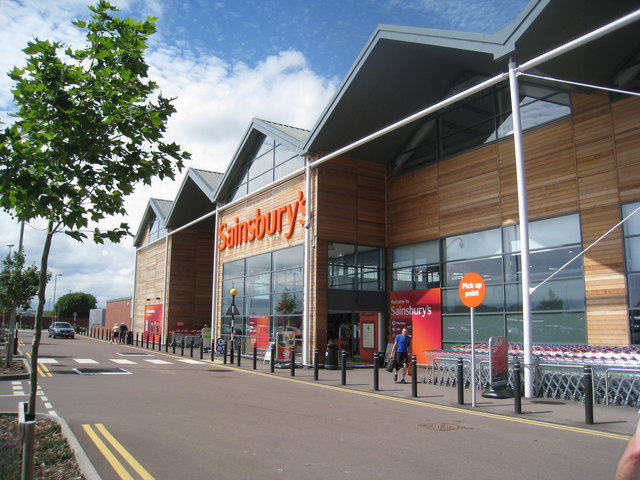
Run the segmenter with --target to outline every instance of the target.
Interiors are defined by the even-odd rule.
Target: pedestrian
[[[409,355],[411,344],[411,337],[408,336],[408,330],[406,327],[402,329],[402,333],[397,335],[391,352],[391,357],[396,361],[396,368],[394,374],[394,381],[397,382],[399,369],[402,368],[402,378],[399,383],[406,383],[405,377],[407,372]]]
[[[123,322],[122,322],[119,327],[119,333],[120,343],[126,343],[126,338],[128,330],[128,329],[127,325]]]
[[[618,462],[614,480],[636,480],[640,478],[640,420],[637,425],[634,435],[630,438],[624,451]]]
[[[114,325],[112,329],[112,334],[110,343],[117,343],[118,341],[118,337],[120,329],[118,324],[116,323],[114,323]]]

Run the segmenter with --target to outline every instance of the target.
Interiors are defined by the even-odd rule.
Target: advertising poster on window
[[[427,364],[430,360],[425,351],[442,349],[441,289],[437,288],[407,291],[391,292],[390,297],[391,306],[390,313],[392,339],[401,332],[403,328],[407,327],[412,338],[411,353],[417,355],[418,364]]]
[[[144,330],[145,338],[151,341],[159,342],[161,340],[162,318],[162,312],[163,304],[157,304],[155,305],[145,305],[145,326]]]
[[[376,333],[377,335],[376,327],[378,320],[378,312],[360,312],[360,356],[361,360],[369,361],[373,362],[374,354],[376,350]]]
[[[252,345],[255,343],[258,349],[266,349],[269,342],[269,316],[261,316],[259,317],[250,317],[249,322],[249,333]]]

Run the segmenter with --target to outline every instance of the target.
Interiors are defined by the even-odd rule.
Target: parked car
[[[75,335],[75,331],[73,327],[70,323],[66,322],[55,322],[51,324],[48,330],[49,337],[57,338],[58,337],[64,337],[73,339]]]

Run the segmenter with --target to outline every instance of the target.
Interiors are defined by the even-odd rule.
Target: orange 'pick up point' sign
[[[484,299],[486,292],[486,288],[484,280],[481,275],[472,272],[465,275],[462,279],[459,285],[459,296],[464,305],[471,308],[479,306]]]

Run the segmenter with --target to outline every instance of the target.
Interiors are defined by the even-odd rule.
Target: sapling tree
[[[13,122],[5,127],[0,136],[0,206],[21,221],[44,219],[47,227],[42,249],[35,330],[31,359],[32,363],[28,415],[34,415],[37,383],[37,364],[47,280],[47,266],[52,240],[57,233],[64,233],[79,241],[90,238],[97,243],[118,242],[131,232],[126,222],[114,228],[96,228],[102,219],[126,214],[124,201],[138,183],[150,184],[153,178],[174,178],[190,155],[178,145],[164,140],[166,123],[175,110],[171,100],[159,93],[157,84],[148,78],[148,66],[144,56],[149,36],[156,32],[155,17],[140,21],[117,16],[118,10],[107,1],[101,0],[90,8],[90,20],[72,22],[76,27],[86,32],[86,44],[81,48],[75,49],[61,43],[35,39],[25,47],[26,66],[14,69],[8,74],[15,83],[12,92],[16,109]]]

